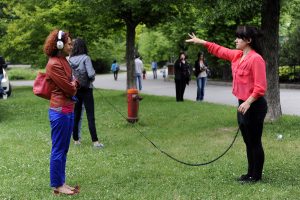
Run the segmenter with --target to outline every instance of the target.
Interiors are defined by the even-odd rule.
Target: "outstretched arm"
[[[231,61],[237,56],[243,52],[239,50],[232,50],[214,43],[206,41],[202,39],[196,37],[194,33],[191,34],[188,34],[190,38],[191,39],[187,39],[186,42],[197,44],[200,44],[206,47],[210,53],[218,57],[219,58],[233,62]]]

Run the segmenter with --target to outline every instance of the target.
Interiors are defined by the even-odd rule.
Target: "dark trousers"
[[[80,140],[79,139],[78,135],[79,129],[79,122],[81,117],[82,105],[83,103],[86,110],[86,112],[88,123],[89,131],[93,142],[98,141],[98,140],[95,123],[94,103],[93,90],[92,88],[81,88],[77,91],[76,96],[78,100],[75,105],[75,109],[74,112],[75,116],[73,134],[73,139],[76,141]]]
[[[118,70],[117,70],[113,72],[114,74],[114,80],[117,80],[118,76]]]
[[[4,74],[0,74],[0,95],[2,96],[3,93],[4,95],[4,91],[1,85],[1,82],[4,76],[2,75]],[[0,69],[0,71],[1,70],[3,69]],[[1,71],[1,72],[2,72],[3,71]]]
[[[181,79],[175,79],[176,96],[176,101],[181,101],[185,100],[183,99],[184,93],[186,86],[186,81]]]
[[[251,104],[249,109],[244,115],[238,112],[237,114],[238,122],[243,138],[245,145],[246,143],[246,148],[248,164],[248,175],[253,177],[257,179],[261,179],[265,157],[261,139],[262,136],[264,120],[267,112],[267,103],[264,97],[261,97]],[[239,100],[239,105],[245,101]]]
[[[66,177],[66,172],[65,174],[67,155],[68,151],[74,122],[74,113],[65,114],[49,109],[49,117],[51,129],[51,134],[52,146],[50,160],[50,183],[51,187],[57,187],[61,186],[65,183]]]

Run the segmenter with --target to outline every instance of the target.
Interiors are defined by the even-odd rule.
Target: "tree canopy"
[[[30,64],[43,67],[47,60],[42,51],[43,44],[46,37],[52,29],[57,28],[71,32],[73,37],[80,37],[87,41],[90,54],[93,60],[100,60],[105,66],[109,66],[112,60],[116,59],[120,62],[126,62],[128,77],[127,87],[135,87],[134,70],[134,56],[138,51],[143,54],[144,61],[148,63],[152,60],[169,60],[174,61],[179,51],[183,50],[188,52],[190,60],[195,59],[198,52],[206,50],[195,46],[189,46],[184,42],[189,32],[195,32],[198,36],[230,48],[234,45],[234,32],[237,25],[248,24],[259,26],[264,22],[263,29],[271,25],[272,21],[264,21],[269,13],[272,20],[272,14],[268,9],[263,10],[263,5],[273,6],[281,1],[281,20],[280,43],[282,47],[281,55],[284,55],[283,62],[289,64],[299,64],[299,59],[297,54],[299,47],[299,0],[278,0],[274,1],[266,0],[254,0],[250,2],[246,0],[213,0],[209,1],[195,0],[109,0],[71,0],[61,1],[47,0],[43,1],[35,0],[2,0],[0,4],[0,53],[13,63],[19,63]],[[229,63],[207,55],[210,64],[217,77],[230,78]],[[277,42],[278,38],[276,26],[275,32],[269,32]],[[277,46],[272,49],[265,48],[276,56]],[[269,69],[278,68],[278,62],[274,59],[274,64]],[[276,78],[276,69],[268,76]],[[272,92],[280,90],[277,88]]]

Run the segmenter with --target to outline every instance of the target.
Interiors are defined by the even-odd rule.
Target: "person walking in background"
[[[92,64],[90,57],[88,55],[88,50],[85,41],[79,38],[77,38],[74,43],[71,55],[69,59],[75,78],[79,81],[80,87],[76,93],[77,101],[75,105],[75,116],[73,134],[74,143],[78,145],[80,143],[78,134],[79,130],[79,124],[81,116],[82,108],[83,103],[86,110],[87,117],[89,130],[92,140],[94,148],[95,147],[101,148],[105,145],[99,142],[97,135],[95,121],[93,89],[93,85],[92,83],[95,79],[95,71]]]
[[[165,65],[161,71],[162,72],[164,81],[166,81],[166,67]]]
[[[111,66],[111,71],[113,72],[114,76],[114,80],[116,81],[118,77],[119,66],[116,60],[114,60]]]
[[[135,66],[136,82],[137,86],[136,87],[140,90],[142,90],[142,82],[141,78],[142,74],[144,68],[142,60],[141,60],[139,55],[136,55],[135,62]]]
[[[188,62],[186,60],[186,55],[184,52],[180,52],[179,57],[175,62],[174,66],[175,74],[175,78],[174,76],[175,81],[176,97],[176,102],[183,101],[185,100],[183,99],[186,86],[187,85],[189,84],[190,78],[190,66]]]
[[[147,74],[146,69],[142,69],[144,70],[142,72],[144,81],[146,78],[146,72]]]
[[[69,33],[57,30],[55,30],[50,33],[45,42],[44,47],[44,52],[49,58],[46,68],[46,76],[52,89],[51,92],[49,114],[49,118],[51,129],[51,134],[52,146],[50,160],[50,184],[54,189],[54,194],[64,193],[62,194],[72,195],[79,192],[78,188],[70,186],[66,184],[66,171],[65,173],[67,156],[74,122],[74,104],[75,104],[73,96],[76,94],[78,83],[72,76],[72,70],[66,58],[69,54],[72,48],[71,39]]]
[[[207,73],[208,67],[206,62],[204,58],[204,54],[203,52],[199,52],[198,54],[198,58],[195,62],[194,69],[195,67],[195,73],[197,85],[197,94],[196,101],[203,101],[204,97],[204,90],[206,85],[207,79]]]
[[[237,111],[237,116],[239,127],[242,133],[243,139],[246,145],[246,149],[248,162],[248,170],[246,174],[240,176],[238,180],[242,182],[256,182],[261,180],[264,162],[264,152],[261,139],[262,136],[264,120],[267,112],[267,103],[264,97],[267,88],[266,73],[266,65],[261,53],[261,45],[260,41],[261,33],[256,27],[246,26],[239,26],[236,31],[236,37],[235,41],[237,50],[232,50],[210,42],[198,38],[193,34],[189,34],[190,38],[185,41],[203,45],[207,48],[209,52],[218,57],[227,60],[231,62],[232,75],[233,79],[233,87],[232,92],[237,98],[239,103]]]
[[[2,97],[6,95],[7,95],[2,87],[1,83],[3,78],[4,78],[3,69],[5,69],[7,66],[5,60],[1,55],[0,57],[0,96]]]
[[[157,62],[153,61],[152,61],[151,65],[153,73],[153,79],[157,79]]]

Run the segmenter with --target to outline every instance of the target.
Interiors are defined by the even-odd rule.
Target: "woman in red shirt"
[[[261,140],[264,120],[267,112],[267,104],[264,96],[267,87],[265,62],[261,55],[259,39],[261,35],[257,28],[248,26],[239,26],[236,31],[236,50],[229,49],[207,41],[197,38],[193,33],[188,35],[191,38],[185,41],[203,45],[207,48],[210,53],[222,59],[230,61],[231,65],[233,81],[232,93],[237,97],[239,103],[237,117],[239,126],[242,133],[243,139],[246,145],[248,164],[248,173],[243,175],[237,180],[244,182],[256,182],[261,180],[264,161],[264,152]]]
[[[69,33],[59,30],[55,30],[50,33],[45,42],[44,47],[44,52],[49,58],[46,68],[46,75],[48,80],[52,87],[49,110],[49,118],[51,129],[51,136],[52,146],[50,160],[50,184],[54,189],[54,194],[63,194],[72,195],[78,193],[79,189],[70,186],[66,184],[66,175],[65,171],[66,167],[67,154],[69,149],[70,140],[73,128],[74,120],[74,108],[75,102],[73,96],[76,94],[78,83],[77,81],[73,79],[71,68],[66,58],[70,53],[72,48],[71,39]]]

